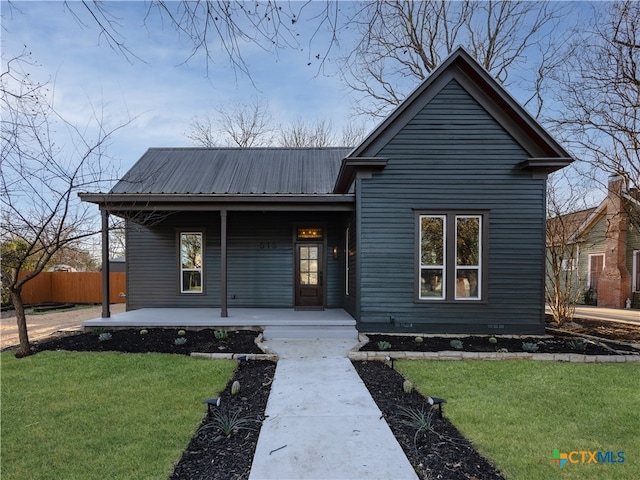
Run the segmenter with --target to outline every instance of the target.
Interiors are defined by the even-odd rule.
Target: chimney
[[[608,193],[606,200],[606,228],[604,268],[598,280],[597,304],[601,307],[618,308],[624,308],[626,299],[631,295],[631,277],[626,266],[626,257],[628,220],[624,205],[623,193],[627,190],[625,180],[620,176],[613,176],[609,178]]]

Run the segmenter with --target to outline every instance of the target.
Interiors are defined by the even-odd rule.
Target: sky
[[[320,62],[315,58],[328,43],[327,32],[320,30],[310,48],[307,36],[318,23],[313,17],[315,9],[320,12],[325,2],[287,2],[294,8],[305,6],[304,17],[295,26],[301,34],[297,47],[280,50],[275,54],[248,43],[243,44],[244,57],[250,69],[251,77],[232,67],[224,51],[214,49],[214,62],[207,62],[201,51],[190,58],[193,46],[156,12],[147,15],[148,2],[139,1],[105,1],[117,29],[132,52],[129,56],[111,48],[82,4],[77,1],[12,1],[0,0],[2,11],[1,49],[4,69],[6,60],[26,50],[39,65],[29,70],[32,77],[48,83],[55,108],[63,118],[91,136],[96,130],[95,115],[102,117],[108,129],[131,122],[114,134],[108,147],[108,154],[119,175],[123,174],[151,147],[176,147],[193,145],[185,134],[196,117],[216,116],[216,110],[233,104],[250,102],[254,98],[264,102],[277,123],[289,124],[299,119],[307,122],[330,121],[337,132],[352,119],[352,94],[344,87],[336,73],[335,63],[327,62],[323,71],[319,71]],[[340,45],[346,52],[352,47],[353,37],[348,29],[340,31]],[[62,126],[58,126],[60,148],[71,148]],[[365,125],[370,130],[378,121],[373,119]],[[342,8],[349,10],[355,3],[345,2]],[[341,53],[339,49],[332,52],[330,60]],[[518,91],[508,90],[518,100]]]
[[[112,128],[132,120],[127,126],[115,134],[108,150],[123,174],[149,147],[186,146],[193,145],[185,135],[193,118],[216,113],[216,109],[232,104],[247,102],[254,98],[263,99],[277,122],[284,124],[299,119],[309,122],[319,120],[331,121],[338,132],[349,117],[350,105],[348,94],[337,77],[318,73],[318,62],[303,39],[298,48],[282,50],[276,56],[249,44],[245,45],[245,58],[251,70],[251,77],[233,68],[223,53],[216,52],[215,63],[207,63],[201,53],[188,60],[193,47],[157,14],[145,17],[147,6],[145,2],[109,2],[109,10],[117,19],[117,27],[134,55],[126,56],[110,47],[80,2],[71,2],[71,10],[61,2],[2,1],[2,64],[25,49],[40,66],[30,70],[32,77],[49,84],[56,111],[67,121],[89,131],[95,124],[93,112],[104,115],[105,123]]]

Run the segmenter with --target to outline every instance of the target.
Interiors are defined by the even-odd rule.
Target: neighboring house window
[[[566,259],[562,259],[562,263],[561,265],[562,271],[573,271],[577,269],[577,259],[573,258],[564,258]]]
[[[203,265],[202,261],[203,257],[203,236],[202,232],[180,232],[179,238],[180,240],[180,285],[181,293],[193,294],[203,293]]]
[[[633,292],[640,292],[640,250],[633,251]]]
[[[598,280],[604,268],[604,264],[605,254],[590,254],[589,257],[588,287],[592,289],[597,291],[598,285]]]
[[[438,300],[459,301],[482,300],[483,284],[483,219],[484,215],[447,213],[434,215],[428,214],[419,215],[419,287],[418,300]]]
[[[345,264],[344,271],[345,269],[345,295],[348,296],[350,295],[350,287],[349,276],[350,272],[349,265],[350,258],[349,257],[350,228],[351,227],[347,227],[345,233],[345,254],[344,258]]]

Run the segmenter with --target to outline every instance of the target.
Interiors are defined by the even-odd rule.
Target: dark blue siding
[[[220,307],[220,212],[212,211],[199,213],[178,213],[171,215],[155,226],[141,226],[129,222],[127,233],[127,297],[129,309],[152,307]],[[343,261],[333,259],[333,246],[341,248],[346,216],[342,214],[280,212],[230,212],[228,214],[227,238],[228,250],[227,270],[229,307],[293,307],[294,246],[294,224],[299,223],[317,223],[325,226],[327,231],[325,277],[326,307],[342,306],[343,278]],[[179,294],[178,275],[177,231],[182,228],[204,230],[206,239],[205,262],[205,294]]]
[[[360,328],[364,330],[411,330],[496,332],[540,331],[543,312],[543,266],[545,181],[520,172],[515,166],[529,155],[460,85],[452,81],[402,130],[377,155],[390,160],[384,170],[371,178],[358,180],[360,219]],[[488,236],[488,295],[485,303],[416,303],[415,210],[485,210],[489,212]],[[505,325],[496,329],[488,325]]]

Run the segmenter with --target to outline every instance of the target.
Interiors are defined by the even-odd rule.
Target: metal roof
[[[342,147],[324,147],[320,148],[150,148],[113,188],[110,193],[115,194],[223,194],[238,195],[261,194],[328,194],[332,192],[343,159],[352,148]]]

